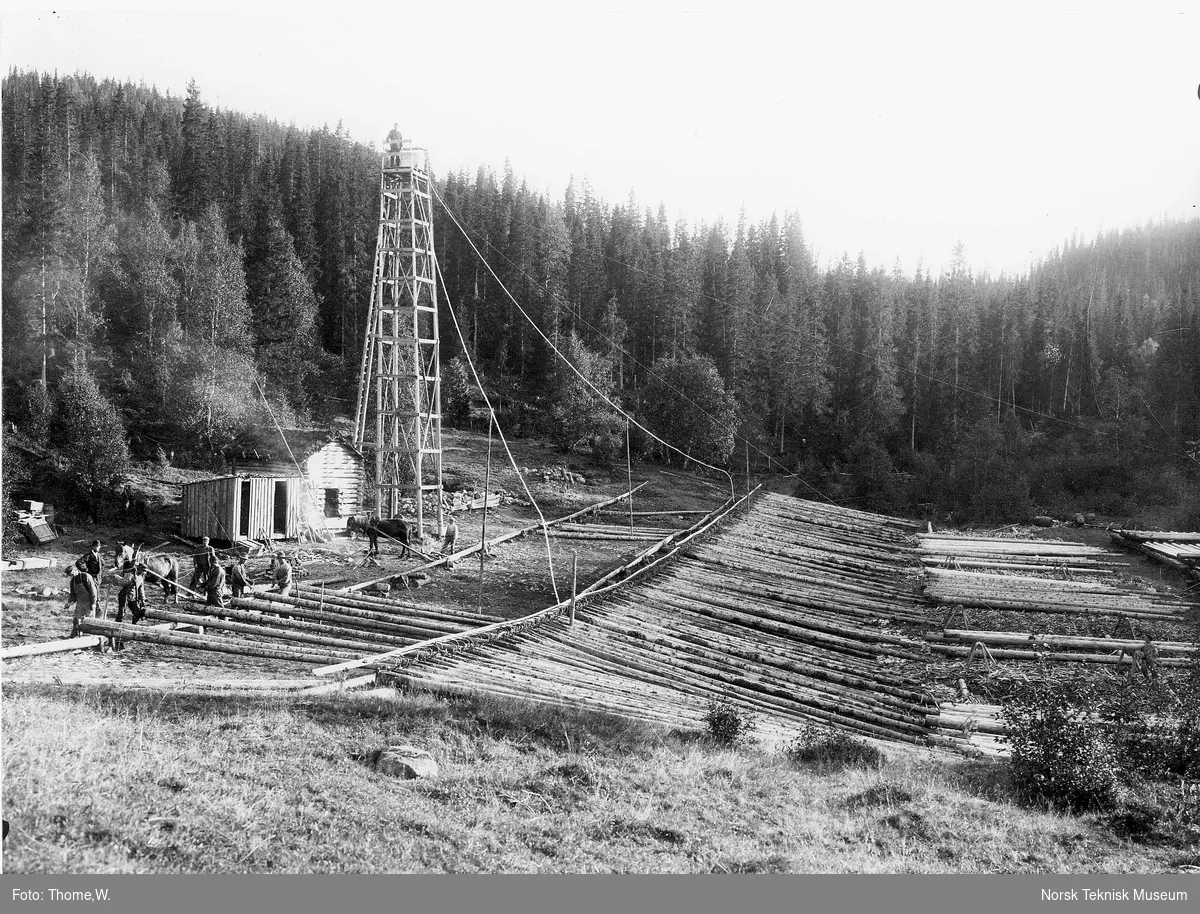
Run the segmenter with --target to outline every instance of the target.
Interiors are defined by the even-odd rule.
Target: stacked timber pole
[[[1098,637],[1042,631],[1000,631],[975,628],[949,628],[925,633],[929,648],[934,654],[969,662],[977,656],[989,662],[1090,664],[1133,670],[1153,650],[1154,663],[1165,668],[1188,665],[1197,648],[1188,642],[1154,640],[1150,649],[1140,633],[1185,620],[1194,605],[1173,596],[1128,584],[1115,577],[1104,580],[1120,564],[1112,552],[1095,546],[1052,540],[922,534],[918,549],[925,572],[924,594],[931,603],[954,607],[947,619],[960,612],[966,624],[966,607],[1017,613],[1045,614],[1050,617],[1117,617],[1114,636]],[[1008,751],[1001,740],[1007,729],[999,706],[948,702],[928,721],[942,737],[968,751],[1000,756]],[[1114,542],[1151,552],[1151,537],[1139,542],[1112,533]],[[1128,637],[1114,637],[1124,623],[1129,622]],[[1139,623],[1139,635],[1133,635],[1132,623]]]
[[[926,568],[925,595],[939,603],[981,608],[1054,613],[1078,613],[1164,620],[1181,619],[1190,607],[1186,602],[1165,595],[1137,593],[1128,588],[1094,583],[947,569]]]
[[[173,632],[147,626],[87,618],[81,627],[88,635],[314,665],[328,665],[454,633],[466,632],[498,618],[429,605],[390,601],[370,596],[323,591],[309,587],[300,587],[286,597],[267,591],[232,600],[227,608],[195,603],[167,610],[148,606],[147,618],[169,624],[201,628],[204,634]]]
[[[708,543],[682,536],[669,552],[677,556],[660,573],[620,589],[600,588],[601,597],[580,608],[574,625],[549,623],[519,631],[501,643],[472,642],[455,654],[430,653],[414,662],[406,649],[376,663],[382,681],[454,694],[469,691],[595,708],[646,720],[700,726],[710,701],[729,701],[757,715],[764,736],[782,736],[814,720],[871,737],[925,744],[934,733],[927,720],[937,706],[920,685],[889,668],[890,663],[923,658],[923,642],[886,628],[899,619],[926,622],[907,576],[916,565],[909,540],[917,525],[864,512],[851,512],[774,495],[761,495],[741,519],[718,531]]]
[[[1115,544],[1140,553],[1155,561],[1200,581],[1200,533],[1123,530],[1110,531],[1110,537]]]

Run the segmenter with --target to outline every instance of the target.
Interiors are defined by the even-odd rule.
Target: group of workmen
[[[250,587],[245,554],[239,551],[228,569],[222,565],[209,537],[202,537],[200,550],[194,557],[193,572],[188,589],[198,596],[203,596],[207,605],[226,608],[225,591],[227,583],[233,599],[243,597]],[[79,636],[81,621],[88,616],[100,616],[100,584],[104,570],[100,540],[94,540],[89,550],[67,570],[70,580],[67,608],[74,607],[71,637]],[[118,546],[114,571],[122,577],[114,620],[119,623],[123,621],[126,607],[130,609],[133,624],[138,623],[146,615],[146,597],[145,588],[147,567],[139,548],[121,542]],[[275,551],[272,556],[271,574],[275,591],[282,596],[290,595],[293,585],[293,567],[281,551]],[[456,548],[458,527],[451,517],[446,526],[441,551],[451,556]],[[368,529],[371,541],[368,554],[377,554],[378,516],[373,514]]]
[[[239,552],[227,570],[221,564],[208,536],[202,538],[201,549],[194,557],[193,573],[188,590],[204,597],[208,606],[226,607],[225,590],[227,582],[233,598],[242,597],[250,587],[245,554]],[[79,558],[67,571],[70,580],[66,608],[74,606],[71,637],[78,637],[83,618],[101,616],[100,599],[101,580],[104,573],[101,540],[94,540],[88,552]],[[121,542],[118,546],[114,569],[121,582],[114,621],[123,622],[126,608],[130,609],[132,623],[137,624],[146,614],[146,581],[147,567],[139,548]],[[272,574],[277,592],[286,596],[292,590],[293,574],[291,563],[278,551],[273,554]]]
[[[70,580],[67,607],[74,606],[71,637],[79,636],[81,621],[88,616],[100,616],[100,586],[104,568],[101,556],[102,542],[94,539],[88,552],[79,558],[67,571]],[[138,548],[120,543],[114,570],[122,577],[114,622],[123,622],[126,607],[130,608],[133,624],[139,622],[145,616],[146,604],[145,585],[147,569]]]
[[[242,598],[251,585],[246,566],[246,553],[238,552],[228,570],[220,564],[215,548],[210,545],[210,538],[206,536],[202,538],[201,551],[195,558],[191,589],[204,594],[207,605],[225,608],[224,591],[227,581],[233,598]],[[284,596],[290,594],[293,583],[293,572],[291,564],[281,551],[275,551],[272,556],[271,572],[276,592]]]

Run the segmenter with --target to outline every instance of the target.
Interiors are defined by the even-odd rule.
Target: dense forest
[[[507,433],[545,436],[566,449],[590,447],[603,459],[625,427],[575,381],[518,307],[591,379],[660,436],[706,460],[797,475],[797,494],[880,510],[1004,522],[1040,510],[1088,510],[1128,515],[1151,503],[1180,509],[1179,522],[1200,523],[1200,221],[1165,223],[1066,241],[1025,276],[973,274],[960,243],[946,272],[909,275],[849,257],[817,266],[796,211],[760,224],[670,224],[665,207],[599,200],[584,180],[572,181],[559,200],[531,192],[514,169],[437,175],[436,242],[446,290],[440,301],[447,413],[461,417],[465,400],[464,345],[483,376]],[[194,83],[181,98],[143,85],[13,70],[3,82],[3,369],[5,426],[54,448],[82,435],[128,441],[134,455],[204,465],[271,413],[283,424],[321,423],[351,412],[369,298],[378,212],[379,152],[338,129],[303,129],[208,106]],[[22,457],[6,450],[6,479],[20,473]],[[634,446],[652,455],[655,442],[637,433]]]

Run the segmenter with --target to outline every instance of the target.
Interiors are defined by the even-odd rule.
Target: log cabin
[[[250,442],[226,451],[230,474],[250,476],[302,477],[310,504],[309,514],[326,530],[345,529],[349,518],[364,511],[365,475],[363,455],[341,434],[327,430],[283,429],[283,438],[277,432],[260,442]]]

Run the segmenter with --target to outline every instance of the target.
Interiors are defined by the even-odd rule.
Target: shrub
[[[881,768],[886,761],[886,756],[874,746],[840,731],[830,731],[806,728],[786,746],[785,754],[794,765],[811,765],[838,770],[850,767]]]
[[[1095,707],[1084,690],[1038,686],[1016,696],[1005,705],[1004,713],[1009,729],[1006,739],[1011,749],[1011,771],[1014,784],[1027,798],[1074,811],[1110,807],[1116,799],[1118,790],[1118,758],[1113,746],[1092,714]]]
[[[1197,731],[1198,713],[1193,702],[1186,701],[1186,687],[1183,695],[1161,687],[1157,681],[1123,680],[1098,701],[1097,713],[1107,726],[1118,763],[1124,772],[1150,778],[1185,777],[1191,772],[1200,773],[1200,758],[1197,753],[1200,742]]]
[[[712,742],[719,746],[732,748],[750,743],[755,723],[753,714],[729,702],[721,700],[710,701],[704,718],[707,728],[707,733]]]

